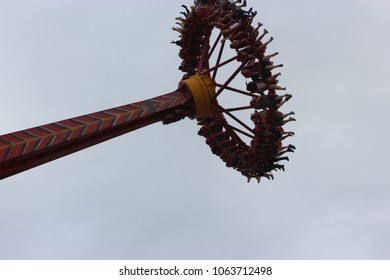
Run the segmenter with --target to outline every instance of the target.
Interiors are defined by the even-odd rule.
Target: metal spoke
[[[252,139],[254,139],[254,135],[252,135],[231,125],[228,125],[230,128],[238,132],[239,133],[240,133]]]
[[[211,68],[201,72],[203,73],[201,74],[207,74],[213,71],[234,61],[237,59],[237,56],[235,56]]]
[[[226,110],[226,109],[220,106],[219,105],[219,109],[230,117],[243,127],[252,133],[254,133],[253,129],[252,129],[247,125],[235,116],[230,112]]]
[[[236,140],[238,140],[243,143],[244,143],[241,139],[235,132],[235,131],[248,137],[252,139],[254,138],[254,135],[252,135],[242,130],[231,125],[227,123],[225,119],[222,115],[218,115],[217,117],[214,117],[220,124],[224,126],[226,130],[227,130],[232,134],[235,136]],[[219,119],[222,118],[223,118],[223,120]]]
[[[241,145],[246,145],[244,141],[238,136],[232,126],[228,124],[226,120],[222,114],[217,114],[219,115],[214,115],[214,119],[220,123],[229,133],[231,137],[235,139],[237,142],[243,144]]]
[[[216,60],[216,65],[219,65],[221,60],[226,41],[224,40],[221,45],[220,51],[218,55],[217,62]],[[219,68],[215,68],[214,73],[213,71],[213,75],[212,77],[214,81],[217,75],[218,69]]]
[[[246,61],[242,63],[237,69],[228,79],[220,88],[217,92],[216,94],[217,98],[221,92],[222,92],[239,73],[246,65],[249,62],[247,61]]]
[[[244,107],[239,107],[226,109],[226,111],[232,112],[236,111],[240,111],[244,110],[253,109],[253,107],[251,106],[242,106]]]
[[[222,37],[223,34],[222,33],[221,31],[217,38],[213,46],[210,51],[209,56],[208,54],[208,59],[210,59],[216,48],[219,42]]]
[[[225,89],[228,90],[238,93],[248,96],[253,97],[257,97],[257,96],[248,92],[234,88],[229,86],[225,86]],[[218,87],[222,87],[224,85],[216,83],[217,88]]]

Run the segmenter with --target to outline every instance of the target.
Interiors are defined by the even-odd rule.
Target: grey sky
[[[346,1],[252,1],[248,1],[259,13],[257,18],[275,39],[267,52],[280,51],[274,62],[283,63],[281,82],[294,97],[283,110],[296,112],[298,121],[287,126],[297,134],[290,141],[298,148],[286,166],[286,172],[275,174],[275,181],[247,184],[245,179],[232,169],[227,169],[197,134],[196,122],[186,120],[167,126],[156,124],[7,179],[0,182],[0,259],[390,259],[390,179],[388,168],[390,135],[386,128],[390,117],[389,73],[390,69],[389,1]],[[68,0],[10,1],[0,0],[0,134],[6,133],[149,98],[174,90],[180,78],[178,48],[168,42],[178,37],[171,29],[184,3],[190,5],[193,1],[80,1]]]

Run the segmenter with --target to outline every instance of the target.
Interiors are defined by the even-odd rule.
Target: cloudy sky
[[[259,12],[257,18],[275,39],[268,52],[281,52],[274,62],[283,63],[281,82],[294,97],[284,109],[285,113],[294,109],[298,121],[287,126],[297,134],[291,141],[298,149],[286,167],[286,172],[275,174],[275,180],[247,184],[245,179],[232,169],[226,168],[197,134],[198,127],[194,121],[186,120],[167,126],[156,124],[4,180],[0,182],[0,259],[390,259],[390,179],[388,162],[390,133],[387,128],[390,115],[390,32],[390,2],[386,0],[337,0],[321,1],[295,0],[247,1]],[[12,1],[0,0],[0,135],[19,130],[157,96],[174,90],[180,78],[178,48],[169,42],[178,36],[170,29],[181,11],[180,4],[190,5],[193,1],[88,1],[62,0]]]

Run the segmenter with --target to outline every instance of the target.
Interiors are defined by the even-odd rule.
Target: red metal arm
[[[49,124],[0,136],[0,179],[2,179],[78,151],[126,133],[159,121],[166,123],[174,122],[188,116],[194,116],[193,102],[191,93],[183,87],[171,93],[143,101],[98,112]]]

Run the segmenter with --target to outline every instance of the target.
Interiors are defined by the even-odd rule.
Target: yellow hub
[[[191,92],[193,96],[195,104],[196,110],[196,118],[202,118],[207,117],[215,113],[217,104],[216,99],[216,86],[215,81],[211,78],[207,76],[197,74],[183,81],[187,86]]]

